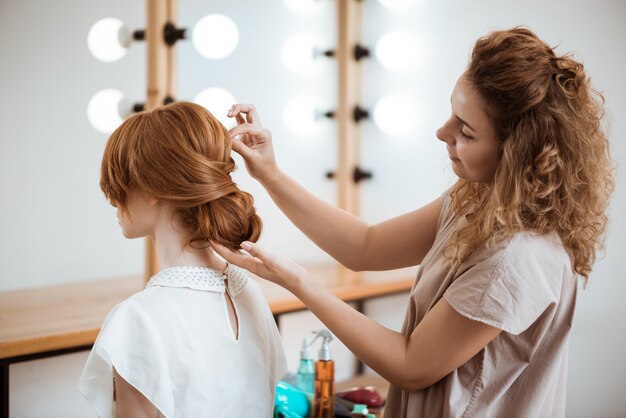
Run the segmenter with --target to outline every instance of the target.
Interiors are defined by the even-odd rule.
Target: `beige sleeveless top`
[[[442,206],[435,242],[423,261],[412,289],[402,332],[409,336],[417,325],[442,297],[462,316],[499,328],[504,331],[474,357],[438,382],[427,388],[416,392],[407,392],[391,385],[384,414],[387,418],[410,417],[564,417],[567,366],[568,338],[574,313],[578,276],[573,272],[570,259],[557,234],[538,236],[529,232],[517,233],[510,239],[490,249],[478,249],[464,264],[452,270],[449,261],[443,257],[443,250],[448,240],[465,219],[453,216],[450,196],[446,193],[442,198]]]

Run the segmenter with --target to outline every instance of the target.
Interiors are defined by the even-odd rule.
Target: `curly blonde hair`
[[[572,261],[573,270],[587,281],[598,250],[602,250],[607,226],[606,210],[614,187],[612,163],[607,139],[602,122],[604,115],[604,96],[592,88],[582,64],[569,55],[557,56],[552,48],[543,42],[529,28],[517,27],[510,30],[493,32],[476,42],[465,76],[473,83],[486,104],[486,112],[494,124],[500,143],[501,158],[492,185],[472,183],[460,178],[450,192],[455,213],[472,220],[456,232],[448,245],[454,264],[460,264],[480,245],[490,246],[520,231],[532,231],[542,235],[557,231]]]

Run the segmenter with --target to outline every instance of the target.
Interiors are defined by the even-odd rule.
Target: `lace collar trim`
[[[244,270],[228,263],[227,267],[223,272],[206,267],[194,266],[178,266],[165,269],[153,275],[146,285],[146,288],[154,286],[190,288],[196,290],[211,291],[220,293],[224,293],[226,289],[226,279],[228,279],[227,285],[229,294],[233,297],[237,296],[244,288],[247,282],[248,277]]]

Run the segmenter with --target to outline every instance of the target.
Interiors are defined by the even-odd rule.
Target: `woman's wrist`
[[[277,166],[273,169],[268,171],[263,177],[259,177],[258,180],[263,186],[265,188],[269,190],[273,189],[275,185],[279,184],[281,182],[281,178],[285,175]]]
[[[302,295],[307,289],[307,287],[311,285],[311,280],[308,273],[304,268],[303,271],[297,274],[287,283],[285,283],[284,287],[296,296]]]

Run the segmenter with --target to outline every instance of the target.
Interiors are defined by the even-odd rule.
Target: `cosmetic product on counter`
[[[297,373],[297,387],[301,390],[308,393],[314,393],[315,377],[315,368],[312,351],[310,347],[313,341],[309,341],[305,338],[302,343],[302,348],[300,354],[300,361]]]
[[[315,364],[314,405],[314,411],[313,418],[334,418],[334,362],[332,359],[329,344],[332,339],[331,333],[327,330],[322,330],[317,332],[314,341],[321,337],[323,339],[321,347],[318,353],[318,359]]]
[[[279,381],[275,388],[274,409],[273,418],[304,418],[309,416],[310,408],[309,399],[306,393],[291,385],[283,381]]]
[[[368,407],[379,408],[383,406],[385,402],[385,400],[375,388],[371,386],[367,386],[365,387],[354,387],[348,390],[336,393],[336,398],[345,399],[354,403],[367,405]]]

